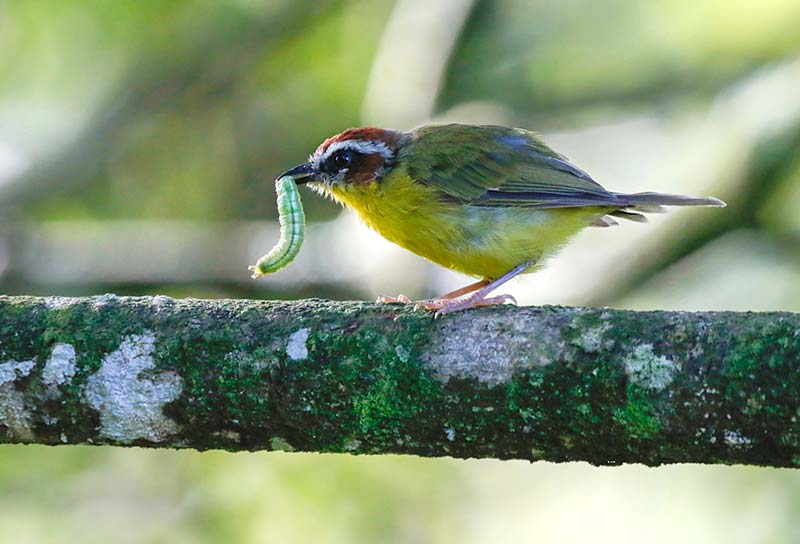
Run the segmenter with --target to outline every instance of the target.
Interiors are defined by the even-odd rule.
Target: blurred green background
[[[795,0],[587,0],[207,1],[0,0],[0,292],[7,294],[160,294],[207,297],[374,299],[378,294],[434,295],[466,281],[386,243],[332,203],[302,192],[311,225],[301,256],[287,271],[255,283],[245,268],[271,247],[277,236],[272,178],[305,158],[324,137],[359,124],[409,128],[430,120],[506,124],[539,130],[551,144],[614,191],[656,190],[718,196],[730,202],[725,210],[679,210],[641,225],[586,230],[545,270],[510,287],[521,303],[597,304],[642,309],[800,310],[800,3]],[[269,453],[243,454],[8,446],[0,448],[0,534],[3,542],[397,542],[420,543],[540,541],[581,542],[797,542],[800,538],[800,472],[784,470],[696,466],[598,469],[589,466]]]

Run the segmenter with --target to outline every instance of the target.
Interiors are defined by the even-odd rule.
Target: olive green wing
[[[507,206],[541,208],[578,207],[585,206],[622,207],[628,204],[617,195],[606,190],[588,175],[547,146],[533,133],[519,129],[492,126],[442,125],[422,127],[412,133],[414,139],[401,153],[400,160],[404,160],[412,177],[441,191],[442,198],[480,206]]]

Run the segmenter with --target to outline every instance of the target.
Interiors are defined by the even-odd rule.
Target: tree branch
[[[400,306],[312,300],[285,302],[174,300],[166,297],[128,298],[110,295],[88,298],[0,297],[0,443],[103,444],[238,450],[279,449],[324,452],[384,453],[561,461],[581,460],[596,464],[697,462],[795,466],[800,464],[800,314],[644,312],[555,307],[482,309],[433,320],[429,313]]]

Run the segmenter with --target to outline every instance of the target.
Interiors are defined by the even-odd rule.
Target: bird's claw
[[[438,298],[420,301],[415,304],[414,309],[416,310],[423,309],[431,311],[435,311],[434,317],[439,317],[447,314],[474,308],[488,306],[501,305],[510,302],[515,305],[518,303],[512,295],[499,295],[492,297],[486,298],[475,296],[460,300],[456,299]]]
[[[516,305],[518,301],[511,295],[505,294],[486,298],[474,295],[464,299],[436,298],[414,302],[404,295],[401,294],[395,297],[382,295],[377,298],[376,303],[389,303],[414,304],[413,309],[418,310],[422,309],[435,312],[434,317],[440,317],[444,315],[478,307],[501,305],[509,302]]]
[[[418,301],[414,304],[414,310],[418,310],[422,309],[427,310],[437,310],[443,307],[452,301],[448,299],[438,298],[433,298],[435,299],[430,299]]]
[[[475,296],[460,300],[450,301],[436,310],[433,317],[437,318],[447,314],[458,312],[473,308],[500,305],[509,302],[516,305],[518,301],[511,295],[505,294],[487,298],[475,297]]]
[[[377,303],[393,303],[408,304],[412,302],[410,298],[402,294],[400,294],[395,297],[384,295],[379,296],[376,300]]]

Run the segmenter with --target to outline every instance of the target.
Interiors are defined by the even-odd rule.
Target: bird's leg
[[[517,301],[510,295],[501,295],[493,297],[487,297],[490,293],[515,277],[533,266],[536,261],[534,260],[519,265],[499,278],[491,281],[484,279],[484,285],[478,288],[476,292],[467,298],[460,300],[456,300],[444,298],[432,300],[423,305],[427,309],[436,310],[435,317],[476,307],[487,306],[502,304],[509,301],[515,303]],[[467,291],[456,296],[458,296],[471,292]]]
[[[492,280],[483,279],[463,287],[431,299],[431,301],[450,300],[472,293],[488,285]]]
[[[416,302],[414,308],[418,309],[422,308],[430,310],[437,310],[449,304],[455,299],[474,292],[488,285],[492,281],[487,279],[483,279],[476,282],[434,298],[423,300]]]

